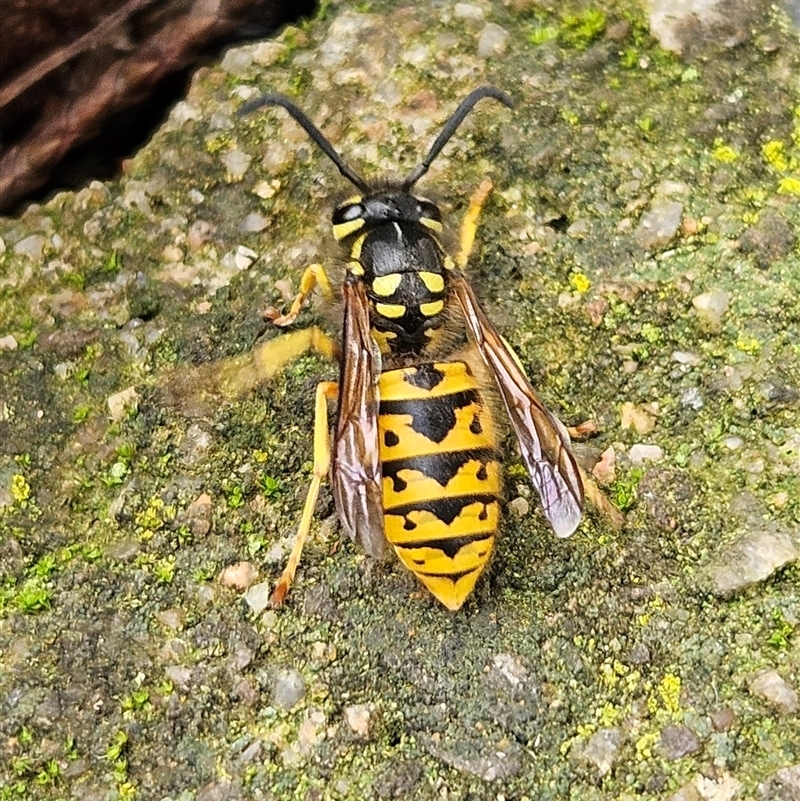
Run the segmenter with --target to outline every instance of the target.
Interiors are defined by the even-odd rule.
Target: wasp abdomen
[[[464,362],[427,363],[382,373],[379,384],[380,404],[379,424],[385,534],[401,560],[441,602],[452,609],[458,609],[472,590],[491,553],[499,523],[499,499],[502,489],[501,468],[491,414],[481,395],[478,382]]]

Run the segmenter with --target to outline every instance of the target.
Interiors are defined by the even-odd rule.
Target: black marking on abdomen
[[[455,584],[462,578],[475,572],[479,572],[483,569],[484,565],[482,564],[472,569],[451,573],[436,573],[420,571],[416,571],[416,575],[434,578],[442,578],[451,580]]]
[[[497,501],[497,496],[493,494],[470,494],[458,496],[449,497],[413,502],[399,506],[392,507],[385,510],[385,514],[405,517],[413,511],[427,511],[445,524],[450,525],[462,512],[465,507],[475,503],[480,503],[484,505],[483,515],[489,504]],[[413,524],[409,526],[403,526],[407,530],[411,530],[417,526]]]
[[[456,424],[456,411],[472,404],[481,405],[481,397],[477,389],[469,389],[447,395],[397,400],[380,401],[380,415],[411,415],[411,428],[431,441],[440,444],[454,428]]]
[[[454,559],[462,547],[469,545],[474,542],[492,540],[494,536],[494,532],[481,532],[473,534],[446,539],[434,539],[410,543],[398,543],[393,546],[398,549],[409,550],[428,548],[439,550],[443,552],[448,558]],[[419,564],[424,564],[426,560],[413,560]]]
[[[436,387],[445,377],[445,373],[434,364],[430,363],[424,363],[416,366],[415,370],[410,370],[404,371],[403,376],[404,382],[417,388],[421,388],[429,391]]]
[[[439,483],[442,487],[446,486],[464,465],[471,461],[476,460],[485,468],[488,463],[494,461],[499,461],[499,451],[493,447],[430,454],[386,461],[382,463],[383,476],[392,479],[395,492],[402,492],[407,486],[407,482],[400,478],[398,474],[401,470],[417,471]]]

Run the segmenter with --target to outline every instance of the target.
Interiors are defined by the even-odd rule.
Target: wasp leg
[[[275,325],[283,327],[290,325],[295,321],[305,300],[318,284],[326,300],[333,300],[334,294],[331,285],[323,266],[317,263],[309,266],[302,275],[300,285],[300,290],[293,302],[288,314],[281,315],[275,308],[270,308],[265,311],[265,315]]]
[[[270,605],[275,608],[281,605],[294,579],[305,541],[308,535],[322,480],[327,476],[330,467],[331,455],[328,434],[328,416],[327,401],[336,399],[338,395],[338,385],[334,382],[321,382],[317,386],[315,402],[314,445],[314,456],[313,475],[306,499],[300,524],[288,562],[269,600]]]
[[[585,497],[600,514],[607,518],[611,526],[614,530],[618,530],[622,529],[625,523],[625,516],[609,499],[592,478],[579,466],[579,471],[584,487]]]
[[[479,218],[482,208],[493,188],[492,180],[486,178],[473,194],[466,214],[462,222],[460,236],[460,249],[455,261],[458,268],[462,270],[466,267],[473,246]]]
[[[319,327],[314,326],[305,329],[288,333],[258,345],[245,354],[222,360],[214,365],[216,385],[225,398],[238,398],[261,383],[272,378],[285,367],[307,352],[312,351],[332,360],[338,359],[339,348],[332,338]]]

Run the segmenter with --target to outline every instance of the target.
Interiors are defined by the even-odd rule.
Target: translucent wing
[[[532,481],[540,496],[545,515],[559,537],[569,537],[579,524],[583,509],[584,491],[579,469],[570,450],[568,438],[561,424],[544,405],[531,385],[516,356],[481,308],[471,288],[463,276],[455,275],[452,281],[455,296],[464,314],[468,329],[483,359],[493,374],[503,399]]]
[[[386,545],[383,528],[381,467],[379,453],[377,377],[380,372],[376,365],[375,345],[370,333],[369,307],[364,284],[350,276],[343,285],[344,312],[337,419],[334,438],[331,482],[338,513],[346,533],[371,555],[382,556]]]

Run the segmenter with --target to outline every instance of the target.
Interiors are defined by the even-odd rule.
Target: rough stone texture
[[[791,715],[798,711],[798,695],[796,691],[777,671],[769,670],[758,674],[749,681],[750,692],[769,702],[781,715]]]
[[[688,55],[697,55],[705,47],[713,46],[732,48],[747,40],[752,35],[751,26],[758,16],[768,13],[768,4],[743,0],[649,0],[651,32],[665,49]]]
[[[748,588],[723,595],[712,592],[709,570],[725,565],[737,540],[763,533],[795,539],[800,479],[800,363],[796,351],[800,256],[794,248],[763,269],[741,247],[742,237],[769,208],[797,232],[800,210],[789,181],[765,158],[764,143],[781,142],[787,158],[800,158],[795,141],[797,44],[777,15],[757,20],[753,39],[689,62],[665,53],[649,36],[638,4],[464,3],[376,3],[333,3],[311,24],[286,30],[269,47],[241,46],[197,74],[182,104],[115,181],[60,195],[0,224],[0,341],[16,343],[0,352],[0,782],[26,801],[87,797],[191,800],[200,793],[277,801],[284,798],[563,799],[661,801],[688,784],[703,801],[746,801],[800,750],[799,719],[749,691],[747,679],[770,667],[793,686],[800,671],[796,649],[797,565],[762,571]],[[373,561],[340,532],[328,483],[323,484],[296,579],[281,609],[264,610],[296,533],[313,463],[314,386],[337,377],[337,365],[312,353],[285,359],[313,324],[336,336],[342,315],[315,291],[289,329],[277,331],[264,311],[287,311],[306,265],[324,263],[336,288],[348,259],[330,235],[330,212],[353,189],[284,110],[266,108],[242,118],[237,109],[263,91],[286,91],[365,180],[410,174],[467,91],[489,81],[514,94],[515,111],[484,100],[467,117],[416,188],[440,204],[450,253],[471,194],[489,173],[495,186],[482,215],[467,273],[490,318],[513,346],[546,406],[581,434],[585,469],[613,446],[615,479],[604,489],[626,512],[625,529],[615,530],[587,496],[587,514],[573,537],[558,541],[547,524],[500,405],[497,413],[508,497],[526,500],[504,517],[491,567],[457,615],[441,607],[395,559]],[[644,250],[635,231],[656,197],[682,204],[682,217],[666,248]],[[227,565],[257,565],[261,585],[253,596],[217,580]],[[668,725],[690,728],[703,747],[685,757],[687,737],[665,758],[659,742]],[[502,55],[478,56],[481,31],[492,23],[508,33]],[[727,302],[715,326],[702,318],[692,300],[713,292]],[[139,398],[112,422],[105,400],[130,387]],[[633,466],[627,454],[639,443],[661,448],[661,462]],[[42,236],[42,252],[15,245]]]
[[[800,551],[794,541],[788,534],[778,531],[762,531],[743,535],[735,542],[716,557],[715,564],[710,567],[710,574],[714,592],[719,595],[726,596],[764,580],[782,567],[800,558]]]
[[[701,742],[695,733],[686,726],[671,725],[662,730],[659,746],[664,757],[671,760],[677,760],[697,753],[701,748]]]
[[[599,776],[605,776],[612,768],[625,738],[623,732],[617,728],[602,728],[593,734],[580,750],[582,758],[594,764],[597,768]]]
[[[800,765],[795,765],[788,767],[782,768],[769,776],[758,785],[758,798],[762,801],[800,801]]]
[[[684,205],[681,202],[664,198],[656,198],[648,212],[643,215],[636,231],[637,241],[645,248],[652,251],[663,249],[671,243],[679,230]]]
[[[797,242],[797,237],[793,229],[780,213],[767,209],[761,214],[757,223],[746,230],[740,239],[740,247],[743,252],[753,254],[757,264],[763,269],[768,269],[775,261],[784,257],[794,248]]]

